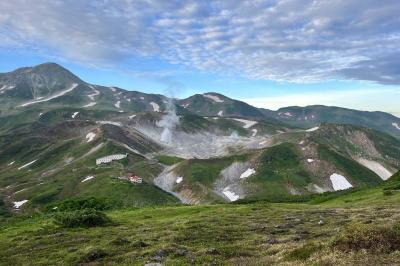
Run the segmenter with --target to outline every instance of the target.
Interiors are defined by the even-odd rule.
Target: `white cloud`
[[[81,1],[33,0],[0,1],[0,36],[4,36],[0,47],[19,46],[48,51],[53,56],[61,56],[80,62],[104,64],[115,64],[126,59],[160,58],[169,62],[201,70],[237,74],[254,79],[300,82],[310,82],[335,78],[339,76],[350,79],[367,80],[395,84],[400,83],[399,55],[400,51],[400,1],[388,0],[383,3],[375,0],[333,0],[329,1],[317,0],[221,1],[135,0]]]

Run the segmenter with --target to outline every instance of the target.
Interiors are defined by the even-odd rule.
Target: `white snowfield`
[[[120,109],[120,105],[121,101],[117,101],[114,105],[116,108]]]
[[[311,132],[315,131],[319,129],[318,125],[317,127],[314,127],[306,130],[306,132]]]
[[[16,87],[13,85],[3,85],[0,89],[0,94],[1,94],[8,90],[14,89]]]
[[[240,179],[243,179],[248,177],[256,173],[255,169],[251,168],[248,168],[247,170],[240,175]]]
[[[93,141],[96,136],[96,134],[92,132],[90,132],[86,135],[86,139],[88,143],[92,141]]]
[[[33,160],[35,161],[32,161],[18,168],[18,170],[24,169],[25,168],[35,163],[37,160]]]
[[[390,178],[390,177],[394,174],[389,171],[383,166],[379,163],[375,161],[369,160],[362,158],[357,159],[358,162],[369,169],[374,172],[384,180],[386,180]]]
[[[311,158],[307,159],[307,162],[310,163],[314,162],[314,159],[309,159]]]
[[[19,201],[13,202],[14,206],[14,208],[18,209],[24,204],[28,202],[28,200],[21,200],[23,201]]]
[[[152,107],[154,112],[160,112],[160,108],[158,104],[154,102],[150,102],[150,104]]]
[[[328,190],[326,190],[319,186],[315,184],[312,184],[312,191],[318,193],[323,193],[327,191]]]
[[[100,94],[100,93],[94,86],[90,85],[89,87],[95,92],[92,94],[86,95],[93,101],[95,101],[94,97]]]
[[[233,120],[240,122],[244,124],[243,127],[243,128],[247,129],[253,126],[259,122],[257,121],[253,121],[249,120],[241,119],[234,118]]]
[[[353,187],[344,176],[334,173],[330,176],[330,179],[334,190],[336,191],[341,190],[345,190]]]
[[[400,130],[400,125],[399,124],[394,122],[393,124],[392,122],[392,126],[393,126],[399,130]]]
[[[117,126],[121,126],[120,127],[123,125],[119,122],[111,121],[97,121],[95,122],[103,125],[108,124],[109,124]]]
[[[222,117],[223,115],[223,110],[222,110],[218,112],[218,116]]]
[[[251,130],[252,132],[252,137],[255,137],[257,135],[258,131],[257,129],[253,129]]]
[[[64,90],[53,95],[39,100],[36,100],[25,103],[21,105],[18,106],[20,107],[25,107],[34,104],[42,102],[50,101],[51,100],[62,96],[74,90],[79,84],[75,83],[73,83],[70,87],[65,90]]]
[[[178,184],[182,182],[183,181],[183,177],[177,177],[176,182]]]
[[[71,117],[74,119],[79,113],[80,112],[74,112]]]
[[[203,96],[214,101],[214,102],[221,103],[225,101],[221,99],[217,96],[209,94],[203,94]]]
[[[87,104],[82,107],[85,108],[91,107],[97,104],[97,102],[91,102]]]
[[[91,101],[87,104],[82,107],[84,108],[91,107],[97,104],[97,102],[96,102],[94,97],[100,94],[100,93],[97,89],[96,90],[94,86],[90,85],[88,86],[95,92],[92,94],[87,95]]]
[[[82,183],[92,179],[95,177],[93,176],[88,176],[86,177],[81,181]]]
[[[280,112],[280,113],[277,114],[281,116],[282,116],[282,115],[290,117],[292,117],[292,114],[289,112],[283,112],[285,113]]]
[[[126,158],[128,154],[114,154],[112,155],[111,155],[96,159],[96,165],[104,164],[105,163],[109,163],[115,160],[120,160]]]
[[[223,190],[223,194],[232,202],[235,201],[239,199],[239,195],[238,195],[233,192],[229,190],[229,187],[227,187]]]

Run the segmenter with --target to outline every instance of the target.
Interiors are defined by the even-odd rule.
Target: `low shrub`
[[[383,190],[383,195],[386,196],[392,196],[394,194],[392,190]]]
[[[311,243],[307,243],[309,244],[306,244],[301,247],[295,249],[291,251],[286,255],[286,259],[291,260],[307,260],[313,254],[318,251],[322,249],[322,246],[318,244]]]
[[[59,212],[54,215],[54,220],[56,224],[65,227],[69,228],[76,227],[90,227],[106,225],[112,221],[102,212],[92,209],[85,209],[83,210],[79,210],[64,212]]]
[[[118,204],[109,200],[92,197],[87,197],[89,198],[82,198],[70,199],[59,202],[48,206],[47,209],[51,211],[55,211],[60,212],[80,210],[88,209],[92,209],[100,211],[102,211],[114,208]]]
[[[378,252],[388,253],[393,251],[400,250],[400,223],[390,226],[376,226],[368,224],[352,224],[346,228],[346,230],[339,236],[334,239],[333,243],[333,247],[344,252],[353,251],[364,250],[362,249]]]
[[[108,253],[101,249],[95,249],[91,250],[82,256],[80,261],[84,263],[89,263],[105,257],[108,256]]]

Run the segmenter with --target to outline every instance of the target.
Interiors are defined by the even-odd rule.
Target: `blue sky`
[[[201,1],[168,1],[156,0],[116,1],[38,0],[34,1],[14,0],[0,1],[0,72],[7,72],[19,67],[34,65],[49,61],[61,64],[88,82],[147,92],[167,94],[181,98],[196,93],[215,91],[260,107],[275,109],[283,106],[320,104],[340,106],[365,110],[380,110],[400,114],[400,2],[396,0],[329,0]]]

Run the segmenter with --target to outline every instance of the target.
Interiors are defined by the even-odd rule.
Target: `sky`
[[[87,82],[152,93],[160,93],[179,98],[211,91],[221,93],[229,97],[242,100],[256,106],[275,110],[285,106],[303,106],[317,104],[332,105],[370,111],[380,110],[400,115],[400,0],[273,0],[233,1],[119,0],[34,0],[1,0],[0,5],[0,72],[7,72],[22,66],[30,66],[46,62],[56,62],[67,68]]]

